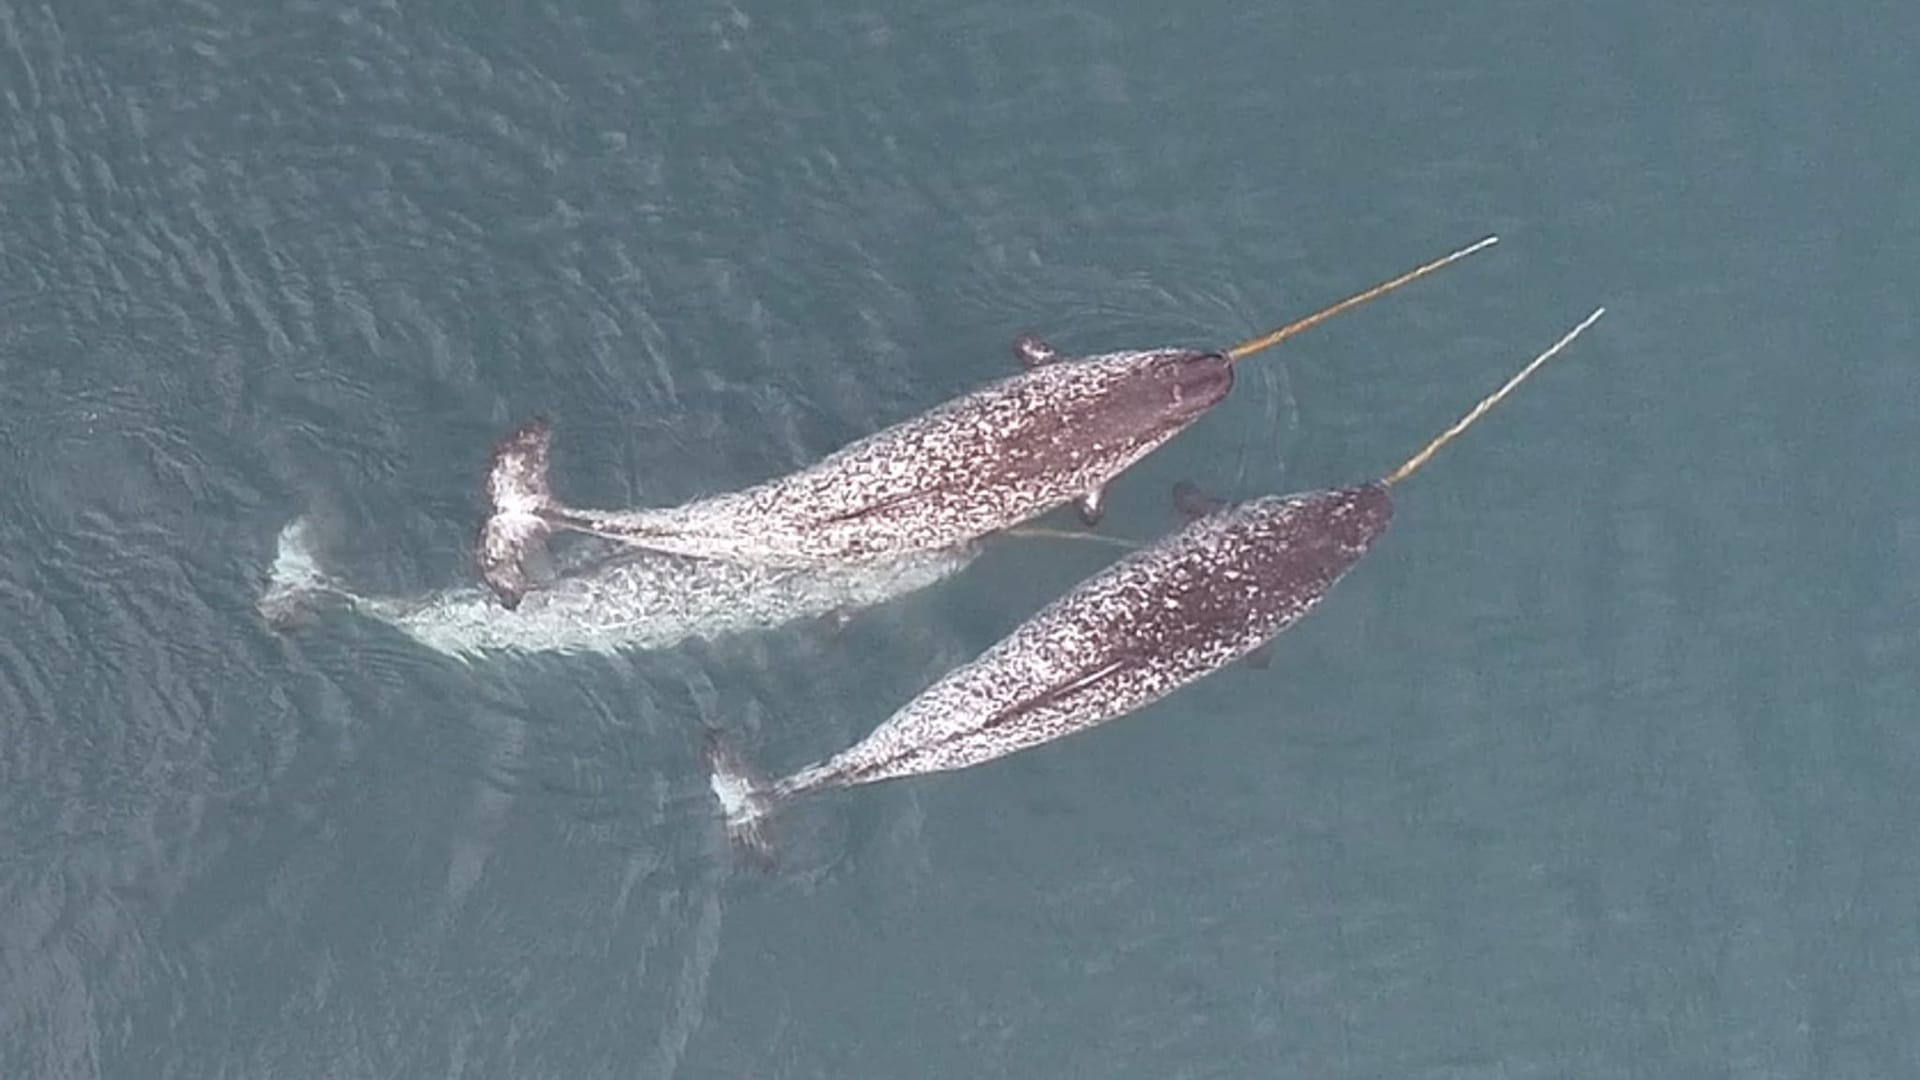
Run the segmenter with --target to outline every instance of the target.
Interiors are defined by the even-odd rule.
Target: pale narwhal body
[[[514,607],[531,586],[526,567],[528,549],[556,528],[583,532],[654,551],[695,557],[780,566],[859,561],[954,547],[1011,527],[1073,501],[1089,524],[1099,519],[1104,488],[1115,478],[1180,433],[1228,395],[1237,360],[1494,243],[1491,237],[1227,352],[1159,348],[1066,359],[1037,337],[1023,337],[1014,346],[1024,370],[854,442],[803,469],[750,487],[667,508],[594,510],[564,506],[553,497],[546,472],[552,433],[539,419],[514,430],[497,445],[488,482],[490,512],[478,545],[481,575],[505,605]]]
[[[401,595],[374,593],[351,586],[323,565],[310,520],[303,517],[283,528],[258,609],[270,624],[283,628],[330,604],[388,625],[432,650],[465,660],[528,653],[611,653],[672,648],[693,640],[713,641],[815,619],[842,619],[944,581],[970,564],[982,546],[971,544],[858,563],[786,568],[687,558],[587,540],[552,559],[555,572],[514,611],[505,611],[487,590],[471,583]]]
[[[1313,609],[1384,533],[1393,515],[1392,489],[1601,316],[1597,310],[1415,457],[1384,478],[1348,488],[1258,498],[1199,517],[1159,542],[1125,556],[1040,610],[976,659],[949,672],[852,747],[772,783],[759,783],[744,770],[736,753],[716,736],[708,740],[713,787],[734,838],[761,848],[760,822],[787,800],[809,792],[971,767],[1088,729],[1144,707],[1260,648]]]

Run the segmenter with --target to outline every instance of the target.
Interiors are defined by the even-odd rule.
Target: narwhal
[[[388,625],[430,649],[465,660],[526,653],[611,653],[671,648],[692,640],[717,640],[812,619],[843,619],[941,582],[968,566],[981,550],[983,541],[857,563],[827,563],[803,567],[778,567],[691,558],[647,551],[587,537],[549,560],[553,570],[514,612],[505,612],[486,589],[469,581],[410,594],[381,594],[353,586],[322,563],[311,519],[302,515],[282,529],[258,610],[270,625],[284,629],[326,606],[336,606]]]
[[[750,563],[793,566],[891,557],[965,544],[1075,501],[1088,524],[1099,519],[1106,484],[1196,421],[1230,392],[1235,363],[1358,305],[1388,293],[1497,242],[1492,236],[1224,352],[1174,348],[1125,351],[1069,360],[1032,334],[1014,343],[1024,370],[847,445],[807,468],[745,488],[666,508],[594,510],[566,506],[553,498],[548,475],[552,431],[538,418],[509,432],[494,449],[487,482],[489,511],[477,545],[480,574],[503,603],[513,608],[531,587],[527,560],[554,529],[578,531],[659,552]]]
[[[1122,558],[1049,604],[976,659],[947,673],[854,746],[769,784],[749,774],[732,748],[715,733],[707,737],[712,786],[733,838],[764,854],[760,824],[767,813],[803,794],[974,766],[1088,729],[1144,707],[1260,648],[1312,610],[1382,536],[1393,514],[1392,490],[1593,324],[1605,311],[1599,308],[1406,462],[1381,478],[1347,488],[1256,498],[1231,507],[1194,506],[1193,492],[1180,493],[1183,501],[1204,514],[1162,540]]]
[[[671,648],[694,639],[712,641],[816,619],[840,622],[938,583],[965,569],[992,541],[984,540],[870,560],[787,567],[693,558],[644,550],[591,537],[578,537],[546,558],[541,583],[514,612],[504,611],[485,588],[470,582],[408,594],[381,594],[351,584],[323,563],[313,518],[303,515],[282,528],[258,609],[269,625],[285,629],[328,607],[338,607],[388,625],[435,651],[466,660],[525,653],[610,653]],[[1011,538],[1067,539],[1133,549],[1137,546],[1115,537],[1022,525],[999,534]]]

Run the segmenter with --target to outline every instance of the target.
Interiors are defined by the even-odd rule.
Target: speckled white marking
[[[784,569],[632,551],[570,568],[551,584],[530,592],[515,611],[506,611],[480,587],[457,587],[410,597],[367,596],[348,589],[324,573],[314,555],[303,518],[285,527],[260,609],[270,622],[283,622],[318,598],[332,596],[362,615],[390,624],[429,648],[458,657],[501,652],[602,652],[669,647],[691,638],[710,639],[876,605],[933,584],[966,566],[977,552],[968,546],[858,564]]]
[[[766,805],[807,791],[967,767],[1076,733],[1147,705],[1260,647],[1308,612],[1365,552],[1391,519],[1391,502],[1385,486],[1373,484],[1351,489],[1257,499],[1203,518],[1148,548],[1121,559],[1038,612],[979,658],[948,673],[853,747],[773,784]]]
[[[862,559],[948,547],[1012,526],[1098,489],[1182,430],[1229,391],[1232,375],[1223,357],[1184,350],[1152,350],[1117,353],[1045,364],[954,399],[930,411],[857,441],[803,470],[748,488],[671,508],[603,511],[556,508],[546,515],[552,523],[658,550],[776,564]]]

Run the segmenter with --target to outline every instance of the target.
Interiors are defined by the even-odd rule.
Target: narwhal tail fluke
[[[274,560],[270,568],[267,585],[258,603],[258,610],[267,623],[277,629],[284,629],[310,615],[317,601],[329,596],[345,596],[344,592],[322,566],[314,538],[314,524],[308,516],[301,515],[283,527],[278,537]]]
[[[773,846],[767,830],[767,818],[782,800],[765,776],[747,764],[732,741],[720,732],[710,730],[706,733],[704,750],[710,769],[709,785],[719,804],[728,838],[735,847],[762,864],[773,862]]]
[[[552,527],[542,514],[555,506],[548,480],[551,435],[550,424],[537,417],[518,426],[497,443],[492,452],[486,486],[488,509],[478,542],[477,560],[481,576],[506,608],[514,608],[533,584],[528,562],[542,550]]]

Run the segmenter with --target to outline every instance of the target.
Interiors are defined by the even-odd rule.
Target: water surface
[[[512,13],[467,5],[0,3],[0,1074],[9,1077],[1895,1077],[1920,1072],[1920,734],[1920,543],[1916,237],[1914,9],[1796,5],[1354,4],[570,4]],[[580,501],[664,503],[761,479],[1014,368],[1010,339],[1036,329],[1066,350],[1228,344],[1491,231],[1500,247],[1249,365],[1231,400],[1115,488],[1107,530],[1142,539],[1172,527],[1167,487],[1189,477],[1229,497],[1344,483],[1384,471],[1596,304],[1608,319],[1509,406],[1404,488],[1394,532],[1262,671],[1234,669],[1107,729],[975,771],[823,799],[806,810],[784,874],[744,875],[719,846],[696,744],[702,724],[726,725],[771,769],[829,754],[1111,556],[1092,545],[1007,544],[949,583],[856,620],[612,659],[532,657],[465,666],[345,614],[277,635],[253,614],[280,526],[303,511],[324,524],[330,562],[370,590],[424,591],[462,578],[489,440],[534,412],[556,422],[558,485]]]

